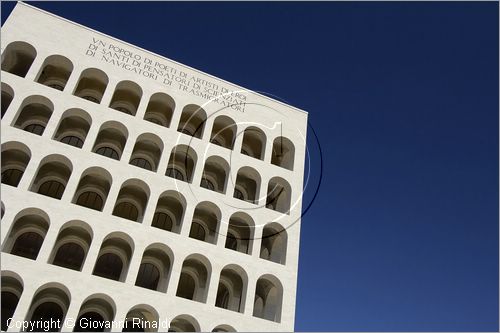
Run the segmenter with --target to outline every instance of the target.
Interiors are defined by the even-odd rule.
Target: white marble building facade
[[[1,209],[2,330],[19,331],[15,326],[7,328],[6,316],[12,317],[12,323],[49,318],[63,320],[62,331],[73,331],[81,318],[101,322],[126,322],[139,317],[142,331],[163,331],[167,328],[146,327],[151,323],[169,322],[171,331],[292,331],[294,323],[307,120],[306,112],[22,3],[18,3],[2,28]]]

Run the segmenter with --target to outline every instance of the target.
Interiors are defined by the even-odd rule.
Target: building
[[[307,113],[300,110],[25,4],[19,2],[2,28],[1,97],[1,168],[2,330],[6,329],[6,319],[12,317],[10,331],[18,331],[23,320],[63,320],[62,331],[73,331],[72,322],[79,326],[113,321],[131,324],[135,319],[144,331],[167,331],[161,322],[169,322],[171,331],[292,331],[294,324]]]

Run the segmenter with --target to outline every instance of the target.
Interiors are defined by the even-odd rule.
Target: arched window
[[[100,211],[102,211],[103,208],[112,183],[112,178],[110,173],[105,169],[98,167],[92,167],[85,170],[82,174],[73,199],[73,203],[81,206]]]
[[[139,85],[134,82],[130,81],[120,81],[117,85],[109,106],[111,108],[130,115],[135,116],[142,96],[142,90]]]
[[[38,254],[49,227],[48,216],[41,210],[34,208],[29,208],[19,212],[15,218],[10,231],[3,247],[4,251],[16,255],[30,259],[36,260]]]
[[[153,218],[152,226],[161,229],[177,233],[180,232],[186,204],[186,201],[183,195],[175,191],[166,191],[160,195],[158,200]]]
[[[263,131],[256,127],[251,127],[245,128],[242,144],[241,153],[258,159],[262,160],[264,159],[265,151],[266,136]]]
[[[67,58],[63,56],[59,55],[52,55],[47,57],[41,67],[41,71],[38,76],[37,82],[61,91],[63,91],[70,76],[73,70],[73,65],[71,61]]]
[[[206,160],[205,165],[203,172],[203,177],[200,186],[221,193],[225,193],[227,180],[227,176],[229,173],[229,164],[222,158],[218,156],[211,156]]]
[[[55,155],[50,155],[42,159],[36,174],[35,179],[31,186],[30,190],[34,192],[54,198],[61,199],[67,183],[71,175],[72,169],[72,165],[68,158],[64,156],[53,154]]]
[[[128,136],[128,132],[126,127],[120,123],[115,121],[109,121],[101,125],[100,129],[93,147],[92,151],[98,154],[117,160],[119,160],[125,146]]]
[[[23,284],[22,280],[16,273],[9,271],[2,271],[1,282],[1,318],[0,316],[1,324],[1,330],[5,332],[8,328],[9,319],[13,317],[18,303],[21,296],[23,292]]]
[[[25,77],[29,70],[37,54],[35,48],[29,44],[25,42],[17,41],[9,44],[2,55],[3,61],[2,59],[1,70],[21,77]]]
[[[229,149],[233,149],[233,147],[237,130],[237,127],[235,123],[230,117],[226,116],[219,116],[215,118],[214,123],[212,129],[211,138],[211,142],[215,144]]]
[[[282,178],[278,177],[274,177],[269,181],[266,202],[266,207],[273,210],[286,214],[290,214],[291,196],[291,188],[288,182]]]
[[[107,253],[100,256],[97,261],[93,273],[93,275],[101,276],[102,277],[118,281],[121,275],[123,267],[123,263],[120,257],[113,253]]]
[[[283,293],[283,289],[281,284],[278,279],[270,275],[264,275],[258,279],[255,294],[253,316],[277,322],[281,322],[281,312]]]
[[[221,212],[217,206],[210,202],[200,202],[196,207],[193,216],[189,237],[199,240],[214,244],[216,244],[220,221],[221,216]]]
[[[91,119],[90,115],[86,112],[82,110],[78,109],[71,109],[64,112],[53,139],[61,142],[78,148],[82,148],[83,144],[91,125]]]
[[[285,168],[289,170],[293,170],[295,149],[293,144],[288,138],[282,137],[277,137],[273,143],[273,148],[271,162],[273,164]]]
[[[94,68],[90,68],[84,70],[81,74],[76,88],[74,94],[74,95],[90,101],[96,103],[100,103],[105,91],[108,84],[109,80],[106,74],[102,71],[98,69]]]
[[[74,331],[77,332],[96,332],[94,331],[102,332],[106,330],[105,322],[111,322],[115,316],[115,304],[111,298],[104,294],[95,294],[88,297],[81,306],[79,312],[75,325]]]
[[[130,179],[123,183],[121,188],[113,211],[113,215],[141,223],[150,193],[149,188],[143,181],[136,179]]]
[[[120,232],[116,232],[107,236],[102,243],[96,263],[92,274],[113,280],[120,281],[125,281],[127,271],[133,252],[133,242],[130,236]]]
[[[184,261],[181,270],[181,274],[176,294],[177,296],[204,303],[206,300],[208,288],[208,284],[210,280],[211,268],[209,261],[203,255],[198,254],[188,256]]]
[[[171,258],[173,258],[173,252],[164,244],[156,243],[149,246],[144,252],[139,270],[137,276],[135,285],[141,287],[158,291],[165,292],[167,288],[171,264]]]
[[[248,214],[241,212],[237,212],[232,215],[229,220],[228,230],[227,234],[225,247],[229,249],[235,250],[243,253],[250,254],[251,246],[253,238],[254,223],[252,219]]]
[[[46,97],[40,96],[30,96],[25,99],[21,105],[20,109],[14,122],[14,127],[22,129],[25,131],[38,135],[42,135],[53,112],[53,105]]]
[[[286,259],[287,241],[287,235],[286,231],[282,226],[277,223],[270,223],[264,227],[261,242],[260,258],[272,261],[278,263],[285,264]]]
[[[238,199],[252,203],[257,203],[258,199],[258,194],[260,190],[260,186],[261,180],[259,173],[254,169],[250,167],[243,167],[238,170],[236,179],[235,188],[233,196]]]
[[[31,152],[27,146],[19,142],[7,142],[2,144],[1,161],[1,183],[12,186],[17,187],[31,158]]]
[[[14,97],[14,90],[7,84],[3,82],[1,84],[1,100],[0,98],[1,104],[1,117],[3,118],[12,101]]]
[[[247,281],[248,279],[245,271],[239,265],[227,265],[221,272],[219,282],[216,299],[215,306],[233,311],[244,313],[244,307]]]
[[[82,269],[86,255],[92,241],[92,229],[85,223],[81,221],[71,221],[66,223],[61,227],[49,260],[52,264],[70,269],[79,271]]]
[[[184,145],[178,145],[173,148],[170,155],[168,166],[166,172],[166,176],[174,178],[180,180],[184,181],[191,182],[197,160],[197,155],[191,147]]]
[[[154,93],[151,97],[149,102],[143,119],[165,127],[170,127],[170,123],[172,118],[173,111],[175,108],[175,103],[172,97],[164,93]]]
[[[51,283],[40,287],[33,297],[27,316],[29,323],[27,331],[41,331],[48,328],[48,331],[60,331],[71,300],[67,288],[58,283]],[[52,323],[51,327],[47,327],[47,322]]]
[[[53,263],[55,265],[64,267],[75,270],[80,270],[83,263],[85,257],[85,253],[83,249],[80,244],[74,243],[66,243],[59,248],[55,256]]]
[[[157,136],[151,133],[146,133],[139,136],[136,141],[131,157],[130,164],[152,171],[156,171],[158,165],[160,161],[163,148],[163,141]]]
[[[181,116],[178,128],[178,131],[185,134],[198,138],[202,138],[205,123],[207,118],[206,113],[201,107],[193,104],[191,104],[184,107]]]

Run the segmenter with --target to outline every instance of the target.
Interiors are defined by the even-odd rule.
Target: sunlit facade
[[[61,331],[85,330],[84,323],[115,322],[129,323],[124,330],[166,331],[152,323],[169,322],[169,331],[291,331],[294,323],[307,117],[305,112],[22,3],[18,3],[2,28],[1,97],[1,228],[2,330],[6,330],[8,317],[13,322],[66,319]],[[93,330],[115,331],[123,329],[92,326]],[[136,318],[141,322],[137,328],[132,322]],[[12,325],[7,331],[20,331]],[[76,328],[66,321],[74,319]]]

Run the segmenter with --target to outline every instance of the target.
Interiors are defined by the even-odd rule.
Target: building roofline
[[[219,80],[225,83],[230,85],[235,86],[258,96],[279,104],[286,106],[297,112],[300,112],[308,115],[308,112],[304,110],[294,106],[254,91],[220,78],[187,65],[183,64],[171,59],[127,42],[115,37],[111,36],[88,27],[78,23],[57,15],[21,1],[19,1],[14,8],[15,9],[18,5],[22,5],[29,8],[33,9],[58,19],[98,34],[102,35],[119,42],[153,55],[160,58],[173,62],[177,65],[182,66],[188,69],[208,76],[214,79]]]

